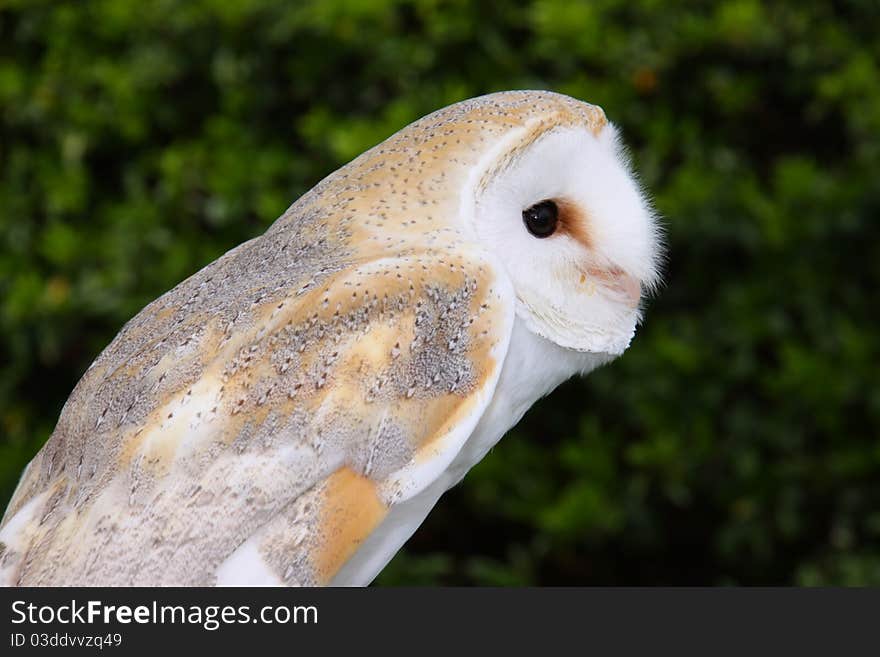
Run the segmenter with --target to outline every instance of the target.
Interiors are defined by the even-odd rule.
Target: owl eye
[[[534,236],[540,238],[545,238],[553,234],[556,229],[558,221],[558,206],[551,200],[544,200],[528,208],[522,212],[523,220],[529,232]]]

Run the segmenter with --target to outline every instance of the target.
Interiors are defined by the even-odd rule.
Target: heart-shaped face
[[[626,349],[638,324],[641,293],[657,284],[660,238],[655,216],[630,171],[615,128],[596,107],[583,105],[594,110],[597,120],[577,122],[563,112],[517,127],[486,156],[482,171],[475,172],[472,186],[466,190],[463,205],[482,244],[503,262],[517,296],[517,313],[531,331],[565,348],[616,355]]]

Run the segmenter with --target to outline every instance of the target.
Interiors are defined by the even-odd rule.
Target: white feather
[[[525,127],[488,153],[480,167],[475,169],[463,193],[461,210],[470,220],[478,239],[501,259],[517,293],[517,313],[532,331],[572,350],[620,354],[630,345],[640,313],[609,289],[590,277],[583,281],[585,270],[615,268],[637,279],[645,288],[652,288],[658,277],[659,244],[656,218],[629,169],[616,129],[609,124],[597,136],[584,127],[562,128],[549,131],[516,155],[481,188],[482,175],[523,138]],[[520,217],[525,209],[545,199],[564,199],[575,204],[587,219],[591,245],[589,249],[569,236],[559,235],[539,240],[529,233]]]

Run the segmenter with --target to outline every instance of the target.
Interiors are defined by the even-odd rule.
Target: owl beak
[[[591,267],[581,274],[581,282],[587,284],[592,290],[596,282],[624,300],[628,306],[634,309],[638,307],[641,299],[642,289],[641,280],[617,267],[603,268]]]
[[[641,283],[639,279],[627,273],[622,273],[619,278],[619,287],[631,308],[637,308],[641,299]]]

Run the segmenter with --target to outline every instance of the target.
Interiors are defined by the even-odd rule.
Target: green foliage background
[[[548,88],[600,104],[622,128],[643,181],[666,220],[670,252],[665,286],[648,308],[646,323],[626,356],[585,380],[570,382],[538,405],[442,503],[380,578],[379,583],[512,584],[880,584],[880,468],[877,307],[880,280],[880,6],[874,0],[825,2],[667,2],[648,0],[497,2],[362,0],[281,3],[266,0],[3,2],[0,6],[0,505],[9,497],[22,467],[48,437],[67,394],[96,354],[143,305],[234,245],[263,231],[295,198],[344,162],[426,112],[467,97],[508,88]]]

